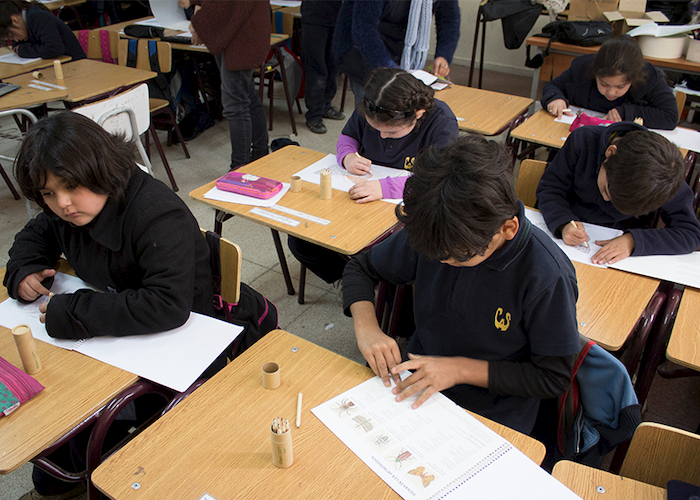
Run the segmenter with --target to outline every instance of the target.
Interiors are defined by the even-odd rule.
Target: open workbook
[[[495,500],[529,499],[546,500],[570,500],[578,497],[508,442],[440,393],[433,394],[427,402],[414,411],[411,407],[417,396],[399,402],[378,376],[359,385],[312,409],[313,413],[371,469],[404,499],[425,500],[473,498]]]
[[[29,325],[35,338],[58,347],[76,351],[180,392],[186,390],[241,332],[242,327],[193,312],[185,324],[175,329],[159,333],[118,337],[100,336],[78,340],[55,339],[49,336],[44,325],[40,320],[39,306],[47,301],[45,296],[32,303],[24,305],[11,298],[0,303],[0,324],[10,329],[20,324]],[[73,292],[79,289],[93,288],[78,278],[62,273],[56,273],[51,291],[56,294]]]

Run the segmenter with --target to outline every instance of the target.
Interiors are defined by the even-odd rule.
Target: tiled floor
[[[275,302],[280,312],[280,327],[351,359],[364,363],[355,343],[351,320],[342,314],[336,289],[308,273],[305,305],[297,305],[297,297],[287,295],[282,276],[269,229],[245,220],[235,218],[224,224],[224,236],[241,245],[243,257],[243,280]],[[213,229],[213,210],[188,199],[188,192],[225,173],[229,162],[229,137],[226,123],[220,122],[188,144],[192,158],[187,160],[178,146],[166,148],[168,158],[180,188],[179,195],[185,200],[203,228]],[[695,429],[700,421],[700,377],[676,381],[664,381],[656,379],[650,398],[646,418],[691,430]],[[27,221],[24,201],[15,201],[4,184],[0,183],[0,266],[4,266],[13,237]],[[327,153],[335,153],[335,143],[345,121],[324,120],[329,132],[324,135],[314,135],[305,127],[303,116],[296,115],[298,136],[293,138],[303,146]],[[483,88],[525,96],[529,95],[530,79],[485,71]],[[0,477],[0,500],[14,500],[31,488],[31,466],[27,465],[9,475]],[[276,99],[274,130],[270,132],[270,140],[281,137],[289,137],[291,130],[283,100]],[[455,83],[466,84],[469,68],[453,67],[451,78]],[[293,278],[298,287],[299,265],[287,250],[287,256]],[[16,133],[12,120],[0,120],[0,137],[5,133]],[[154,166],[156,177],[167,183],[167,178],[154,150]],[[0,138],[0,153],[11,154],[17,144]],[[353,94],[348,91],[346,106],[346,116],[353,108]],[[3,168],[9,172],[9,162],[2,161]],[[336,106],[340,101],[340,90],[336,98]]]

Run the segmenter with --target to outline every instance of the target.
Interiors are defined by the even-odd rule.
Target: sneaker
[[[20,500],[83,500],[87,498],[85,485],[80,484],[75,488],[65,493],[54,495],[41,495],[34,489],[20,497]]]
[[[307,120],[306,124],[310,131],[317,134],[324,134],[328,131],[325,125],[324,126],[322,119],[319,119],[308,122]]]
[[[326,118],[334,120],[341,120],[345,119],[345,114],[340,111],[332,107],[328,107],[324,112],[324,118]]]

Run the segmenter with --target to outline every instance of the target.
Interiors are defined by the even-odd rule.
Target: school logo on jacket
[[[405,157],[404,164],[404,169],[406,170],[410,170],[413,168],[415,157]]]
[[[498,330],[505,331],[509,328],[511,319],[511,314],[507,312],[504,314],[503,310],[500,306],[496,311],[494,320],[495,326]]]

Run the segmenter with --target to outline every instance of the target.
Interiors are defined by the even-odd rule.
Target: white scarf
[[[423,69],[426,61],[430,40],[430,34],[432,19],[432,14],[433,0],[411,0],[408,21],[400,67],[405,70],[416,69]]]

